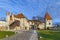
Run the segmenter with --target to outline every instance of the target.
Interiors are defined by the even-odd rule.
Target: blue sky
[[[38,16],[36,15],[40,16],[43,16],[44,18],[45,13],[48,12],[52,18],[53,20],[53,22],[60,22],[60,1],[58,0],[0,0],[0,20],[2,17],[6,17],[6,12],[8,11],[12,13],[17,14],[22,12],[28,19],[30,19],[34,16]]]

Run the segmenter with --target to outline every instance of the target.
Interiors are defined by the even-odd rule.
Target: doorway
[[[35,29],[34,25],[31,25],[31,29],[34,30]]]

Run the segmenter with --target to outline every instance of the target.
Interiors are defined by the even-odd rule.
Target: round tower
[[[10,12],[7,12],[6,15],[6,21],[9,22],[10,22]]]

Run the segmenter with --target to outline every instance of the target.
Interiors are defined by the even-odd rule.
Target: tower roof
[[[52,19],[48,13],[49,12],[46,12],[45,19],[50,20]]]
[[[25,16],[21,13],[20,13],[15,16],[18,18],[25,18]]]

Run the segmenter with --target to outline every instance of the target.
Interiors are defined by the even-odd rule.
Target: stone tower
[[[6,15],[6,21],[9,22],[10,22],[10,12],[7,12]]]
[[[48,11],[45,16],[45,28],[48,29],[50,27],[52,27],[52,19],[48,13]]]

